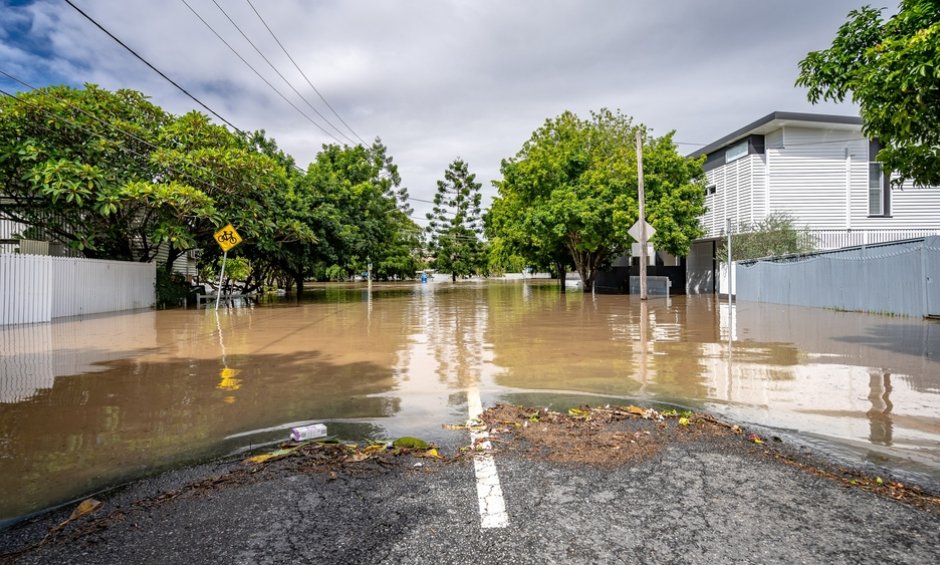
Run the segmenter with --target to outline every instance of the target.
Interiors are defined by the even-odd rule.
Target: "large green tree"
[[[935,0],[902,0],[897,14],[885,20],[880,9],[865,7],[851,11],[828,49],[811,52],[800,62],[800,74],[795,84],[808,88],[807,97],[813,104],[821,100],[842,101],[848,98],[859,104],[865,133],[885,144],[877,159],[896,174],[896,182],[911,180],[920,185],[940,185],[940,4]]]
[[[232,223],[245,241],[237,249],[236,254],[250,255],[254,261],[277,263],[290,250],[283,245],[293,242],[313,242],[316,236],[302,220],[304,211],[292,192],[299,176],[290,166],[290,159],[277,152],[272,141],[261,142],[258,135],[247,138],[235,134],[222,126],[211,123],[208,117],[194,111],[174,120],[160,131],[160,148],[153,153],[153,161],[162,168],[160,178],[167,180],[192,183],[211,197],[216,209],[216,218],[194,218],[176,228],[180,234],[189,234],[204,251],[207,260],[212,260],[220,252],[211,236],[221,225]],[[176,253],[171,249],[168,264],[174,260]]]
[[[691,160],[678,154],[671,133],[657,139],[622,113],[602,109],[584,120],[569,111],[549,120],[531,136],[514,158],[502,160],[502,179],[495,182],[499,193],[488,216],[489,237],[500,239],[500,244],[536,263],[563,263],[566,255],[575,264],[587,291],[592,289],[598,270],[627,249],[632,240],[627,231],[638,217],[635,133],[640,130],[643,141],[647,219],[657,230],[651,243],[677,256],[686,254],[692,241],[703,234],[697,218],[704,212],[704,176],[700,160]]]
[[[292,281],[300,293],[306,279],[331,266],[336,274],[362,271],[372,260],[380,277],[413,277],[420,258],[419,227],[411,220],[407,189],[402,186],[397,167],[379,138],[368,147],[324,146],[306,172],[297,168],[294,160],[261,131],[244,136],[212,123],[207,116],[194,112],[175,117],[149,102],[143,94],[125,89],[113,93],[89,84],[83,89],[52,87],[0,99],[0,216],[26,224],[23,236],[64,243],[92,258],[150,261],[165,250],[167,271],[185,250],[201,249],[203,265],[213,266],[221,253],[212,236],[225,223],[232,223],[244,239],[229,255],[250,260],[253,268],[245,284],[255,288],[273,279]]]
[[[175,121],[173,117],[148,101],[141,93],[129,90],[111,92],[88,84],[82,90],[63,86],[49,87],[0,99],[0,176],[3,180],[0,214],[29,226],[24,237],[65,244],[89,257],[139,261],[153,261],[161,244],[180,250],[195,245],[194,236],[180,227],[192,221],[212,221],[216,216],[213,199],[187,178],[167,176],[165,168],[153,160],[163,130]]]
[[[0,174],[4,180],[0,214],[28,226],[23,236],[66,244],[92,258],[153,261],[163,246],[167,252],[166,269],[186,250],[201,248],[208,262],[220,253],[211,235],[225,223],[233,222],[246,241],[234,253],[250,255],[261,265],[280,260],[290,249],[283,244],[296,241],[313,242],[313,233],[302,220],[304,212],[292,191],[299,175],[293,171],[291,160],[260,132],[246,138],[210,122],[206,116],[195,112],[175,117],[149,102],[143,94],[129,90],[110,92],[90,84],[81,89],[50,87],[0,100]]]
[[[442,180],[437,181],[437,190],[432,211],[426,214],[429,224],[427,228],[431,253],[434,257],[432,264],[439,271],[451,273],[452,280],[456,281],[457,277],[486,273],[487,259],[485,252],[485,245],[481,237],[483,232],[481,183],[476,182],[475,174],[471,173],[467,163],[458,158],[449,165]]]
[[[303,197],[309,210],[309,222],[319,240],[310,256],[314,272],[325,273],[330,267],[332,275],[341,272],[347,275],[365,270],[371,261],[379,278],[411,278],[417,269],[418,245],[416,235],[420,230],[407,214],[407,190],[400,186],[400,179],[384,145],[377,139],[371,147],[341,147],[337,145],[326,145],[310,166],[304,179]]]

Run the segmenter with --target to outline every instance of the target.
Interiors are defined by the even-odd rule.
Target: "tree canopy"
[[[486,273],[487,261],[484,243],[481,238],[483,227],[481,204],[481,184],[476,181],[466,162],[456,158],[448,167],[442,180],[438,180],[433,210],[425,216],[430,221],[427,229],[431,253],[434,257],[432,264],[435,269],[450,273],[454,282],[458,277]]]
[[[245,240],[232,253],[252,262],[249,285],[259,286],[269,279],[287,277],[301,290],[304,278],[324,276],[328,267],[347,276],[374,260],[381,276],[413,277],[418,265],[420,228],[409,218],[408,193],[386,148],[378,139],[369,147],[324,146],[306,172],[261,131],[242,136],[214,123],[197,111],[175,117],[150,102],[143,94],[128,89],[111,92],[89,84],[83,88],[49,87],[0,99],[0,216],[28,225],[21,237],[62,243],[89,257],[149,262],[165,251],[167,271],[185,250],[201,249],[203,264],[213,265],[221,253],[211,235],[224,224],[233,223]]]
[[[212,221],[218,215],[213,202],[202,190],[184,182],[162,176],[167,170],[152,159],[162,133],[175,119],[137,92],[124,89],[113,93],[88,84],[82,91],[66,87],[51,87],[0,99],[0,175],[4,180],[0,212],[7,217],[30,226],[28,237],[62,243],[93,258],[153,261],[162,242],[181,249],[193,245],[194,237],[179,228],[189,221],[202,220]]]
[[[859,104],[865,133],[885,144],[876,158],[896,174],[895,181],[911,180],[920,185],[940,185],[940,4],[935,0],[902,0],[897,14],[885,20],[882,11],[868,6],[849,12],[847,21],[840,27],[829,49],[810,52],[800,63],[800,73],[795,84],[808,88],[807,97],[813,103],[823,100],[840,102],[848,98]]]
[[[569,111],[549,120],[532,135],[515,157],[503,160],[501,167],[502,179],[495,182],[498,194],[487,216],[488,237],[506,254],[515,253],[538,265],[574,263],[587,290],[591,289],[598,270],[627,250],[632,239],[626,232],[638,218],[637,173],[635,132],[640,130],[643,140],[647,219],[657,230],[651,243],[676,255],[686,254],[692,241],[703,234],[697,218],[704,212],[704,176],[700,160],[691,160],[678,154],[671,133],[657,139],[622,113],[601,109],[584,120]]]
[[[736,261],[810,252],[815,248],[816,240],[807,229],[800,229],[795,227],[793,217],[785,213],[776,212],[755,223],[743,222],[736,225],[732,233],[732,260]],[[728,251],[725,239],[721,239],[717,255],[720,262],[728,262]]]

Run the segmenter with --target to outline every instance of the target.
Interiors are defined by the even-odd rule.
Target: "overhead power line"
[[[74,4],[71,0],[64,0],[67,4],[106,34],[125,49],[150,68],[214,116],[226,124],[240,134],[244,136],[245,132],[240,129],[219,114],[188,91],[152,64],[105,28],[93,18]]]
[[[365,145],[369,145],[359,135],[337,112],[318,89],[314,85],[294,59],[290,54],[274,32],[255,7],[250,0],[245,0],[285,54],[310,87],[343,125],[361,142]]]
[[[187,0],[180,0],[208,29],[266,84],[271,89],[286,102],[313,125],[325,134],[333,139],[338,143],[342,144],[345,143],[323,127],[291,101],[280,91],[275,87],[212,27],[199,13],[194,10]]]
[[[304,97],[265,55],[229,15],[216,0],[212,0],[213,3],[232,25],[267,64],[300,99],[318,116],[334,130],[350,142],[355,145],[356,141],[351,138],[337,127]]]
[[[53,97],[62,102],[74,110],[84,115],[126,138],[137,142],[154,150],[160,149],[158,146],[125,129],[86,110],[64,98],[53,95]],[[90,130],[76,121],[50,112],[37,106],[33,103],[13,94],[0,90],[0,95],[4,95],[36,108],[52,118],[68,124],[96,137],[109,141],[115,140]],[[164,166],[167,170],[202,186],[218,190],[220,189],[210,182],[194,177],[187,172],[176,169],[170,166]],[[22,86],[32,90],[38,90],[37,87],[0,68],[0,75]],[[233,178],[196,164],[195,168],[205,173],[216,176],[227,182],[236,182]],[[406,200],[432,204],[433,201],[407,196]],[[121,150],[138,156],[145,156],[123,145]],[[303,174],[305,170],[294,164],[292,168]],[[423,218],[416,218],[422,221],[427,221]]]

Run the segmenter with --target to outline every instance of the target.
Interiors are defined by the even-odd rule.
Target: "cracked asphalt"
[[[5,561],[28,564],[125,563],[195,564],[368,563],[503,564],[564,563],[935,563],[940,552],[940,511],[905,504],[741,450],[727,449],[705,442],[671,444],[644,462],[607,467],[562,463],[529,457],[508,447],[493,454],[509,518],[506,528],[482,528],[472,458],[438,461],[402,457],[399,464],[356,473],[280,473],[261,480],[212,489],[196,496],[183,496],[153,505],[134,505],[138,501],[205,477],[219,476],[240,463],[218,463],[171,473],[135,484],[103,498],[103,509],[66,527],[56,539]],[[8,553],[40,540],[48,529],[68,517],[68,508],[0,532],[0,553]]]

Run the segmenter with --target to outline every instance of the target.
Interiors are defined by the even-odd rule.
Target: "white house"
[[[757,222],[775,212],[787,213],[794,218],[797,228],[806,227],[816,239],[817,248],[828,249],[940,234],[940,188],[906,185],[892,189],[880,164],[873,160],[880,148],[878,142],[870,140],[861,132],[861,119],[857,117],[785,112],[774,112],[692,153],[692,157],[706,156],[704,167],[707,178],[706,201],[707,211],[701,220],[706,236],[694,243],[686,261],[688,292],[714,292],[716,242],[725,235],[728,219],[734,225]]]

